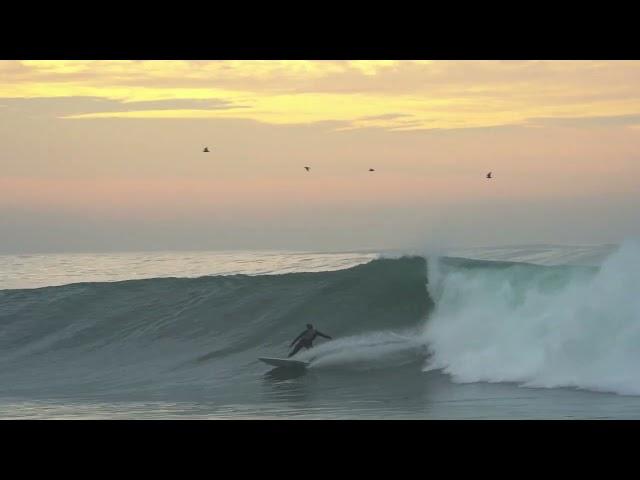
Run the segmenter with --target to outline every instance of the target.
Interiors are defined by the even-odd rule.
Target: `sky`
[[[536,244],[613,244],[640,234],[640,69],[639,61],[0,61],[0,254],[51,252],[232,249],[320,250],[411,249]]]

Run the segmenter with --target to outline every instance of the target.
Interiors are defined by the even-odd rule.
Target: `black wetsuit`
[[[291,357],[297,353],[303,347],[308,349],[312,347],[313,340],[318,336],[325,337],[323,338],[331,339],[331,337],[322,333],[317,330],[312,328],[304,331],[291,343],[291,346],[297,342],[294,349],[287,357]]]

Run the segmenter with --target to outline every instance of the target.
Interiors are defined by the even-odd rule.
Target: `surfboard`
[[[296,360],[278,358],[260,357],[259,360],[270,365],[278,367],[295,368],[305,368],[310,364],[307,362]]]

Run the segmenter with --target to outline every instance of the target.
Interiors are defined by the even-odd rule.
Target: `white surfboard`
[[[277,358],[264,357],[260,357],[259,360],[263,361],[263,362],[273,366],[279,367],[296,368],[305,368],[310,364],[307,362],[296,360]]]

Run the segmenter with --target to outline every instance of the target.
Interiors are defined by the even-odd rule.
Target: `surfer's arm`
[[[303,336],[305,332],[304,331],[300,334],[291,342],[290,347],[291,347]]]
[[[316,330],[316,333],[320,336],[328,339],[332,339],[333,338],[320,332]]]

